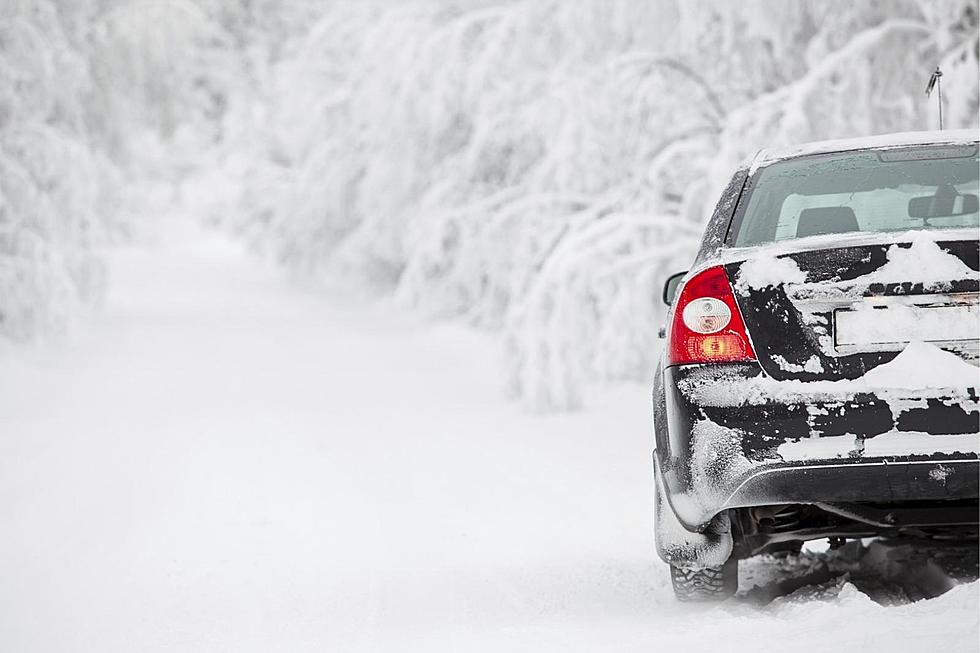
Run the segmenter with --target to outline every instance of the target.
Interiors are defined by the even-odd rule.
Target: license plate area
[[[978,340],[980,329],[980,307],[976,293],[969,294],[904,297],[872,297],[853,302],[849,306],[836,308],[833,313],[835,347],[839,353],[878,351],[896,351],[912,340],[934,343],[960,350],[965,354],[976,353],[980,347]]]

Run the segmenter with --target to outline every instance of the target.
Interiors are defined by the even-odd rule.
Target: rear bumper
[[[657,455],[668,501],[684,527],[696,531],[725,509],[772,504],[851,502],[891,502],[977,498],[980,494],[978,453],[980,449],[980,417],[975,394],[955,397],[880,397],[869,394],[836,397],[825,394],[809,396],[795,390],[777,403],[771,397],[733,394],[726,399],[725,391],[762,375],[759,367],[751,363],[738,365],[668,368],[663,375],[666,425],[657,425]],[[691,392],[693,378],[701,392]]]
[[[664,472],[664,485],[669,487],[666,498],[681,524],[691,531],[701,530],[714,516],[730,508],[783,504],[892,503],[980,498],[980,461],[975,457],[937,456],[925,459],[885,459],[854,461],[827,460],[804,464],[773,463],[759,466],[723,483],[706,486],[699,483],[677,483],[677,476]]]

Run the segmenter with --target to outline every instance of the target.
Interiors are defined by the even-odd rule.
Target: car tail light
[[[668,343],[668,365],[746,361],[755,360],[755,355],[724,267],[718,266],[700,272],[685,283],[674,308],[673,317]]]

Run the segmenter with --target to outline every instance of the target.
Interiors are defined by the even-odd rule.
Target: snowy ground
[[[117,254],[108,305],[72,343],[56,351],[0,351],[0,651],[511,651],[906,650],[977,651],[978,583],[961,584],[939,597],[908,604],[916,595],[887,577],[873,581],[881,566],[857,564],[851,576],[827,577],[844,563],[818,554],[787,562],[761,561],[743,566],[743,596],[720,607],[681,606],[673,602],[665,569],[652,552],[648,390],[630,386],[604,395],[582,414],[543,417],[524,414],[500,395],[494,349],[478,336],[340,303],[298,288],[219,238],[188,229]],[[771,601],[809,567],[813,584]],[[945,576],[928,575],[926,585],[946,582]],[[770,579],[785,581],[773,593]]]

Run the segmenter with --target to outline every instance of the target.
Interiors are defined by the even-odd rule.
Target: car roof
[[[752,170],[766,166],[774,162],[808,155],[851,151],[867,149],[884,149],[907,146],[939,144],[975,144],[980,138],[980,130],[974,129],[925,131],[894,133],[856,138],[812,142],[785,148],[760,150],[751,163]]]

